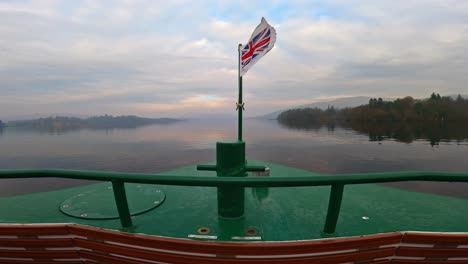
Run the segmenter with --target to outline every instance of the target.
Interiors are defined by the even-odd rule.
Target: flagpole
[[[240,49],[241,49],[242,44],[239,44],[238,47],[238,79],[239,91],[237,107],[236,107],[238,111],[238,141],[242,141],[242,112],[244,109],[242,97],[242,77],[240,74],[240,67],[241,53]]]

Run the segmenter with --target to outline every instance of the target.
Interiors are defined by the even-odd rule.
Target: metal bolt
[[[212,230],[208,227],[201,227],[197,229],[197,233],[202,234],[209,234],[211,231]]]
[[[257,228],[253,227],[250,227],[244,230],[244,234],[251,236],[257,235],[259,232]]]

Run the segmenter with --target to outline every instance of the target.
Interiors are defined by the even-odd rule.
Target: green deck
[[[197,228],[206,227],[212,229],[208,236],[217,236],[216,240],[230,241],[234,237],[248,237],[244,233],[245,229],[252,227],[259,229],[259,234],[254,236],[266,241],[300,240],[321,238],[326,215],[330,190],[329,186],[310,187],[260,188],[245,188],[245,217],[233,219],[219,218],[217,212],[217,192],[215,187],[170,186],[148,186],[127,183],[126,186],[135,185],[161,190],[165,195],[165,201],[154,209],[142,214],[132,217],[134,226],[124,231],[181,238],[187,238],[191,235],[198,235]],[[468,199],[463,199],[408,191],[370,184],[346,185],[339,219],[335,236],[351,236],[394,231],[423,231],[468,232]],[[54,191],[0,198],[0,223],[76,223],[111,229],[121,229],[119,219],[105,220],[90,220],[71,217],[62,213],[59,209],[62,202],[73,196],[91,191],[96,188],[105,189],[110,183],[97,184]],[[311,172],[258,161],[249,161],[249,165],[265,165],[271,168],[270,176],[257,176],[260,177],[291,176],[311,176]],[[204,171],[197,171],[195,165],[167,172],[163,175],[185,176],[190,175],[216,176],[216,172]],[[133,192],[127,192],[130,208],[142,206],[139,203],[149,203],[143,198],[136,200]],[[113,206],[112,199],[106,202]]]

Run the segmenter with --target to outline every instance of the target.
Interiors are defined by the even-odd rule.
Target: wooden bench
[[[397,249],[395,254],[398,259],[394,261],[394,263],[403,264],[428,263],[436,264],[440,263],[455,264],[463,263],[468,264],[468,234],[446,233],[432,233],[410,232],[405,232],[401,244]],[[458,258],[458,260],[452,260],[452,258]],[[402,257],[411,259],[401,259]]]
[[[43,264],[109,263],[128,264],[161,262],[170,263],[205,263],[209,264],[226,263],[284,263],[288,264],[315,263],[367,263],[371,264],[390,263],[468,263],[468,234],[397,232],[356,237],[286,242],[228,242],[200,241],[134,234],[73,224],[22,225],[18,224],[0,225],[0,264],[20,263]]]

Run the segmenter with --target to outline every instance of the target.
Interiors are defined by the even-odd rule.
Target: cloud
[[[264,113],[291,105],[298,105],[324,98],[364,95],[384,97],[406,96],[423,97],[434,91],[453,94],[466,92],[468,64],[468,3],[463,1],[409,0],[404,2],[386,1],[274,1],[267,6],[261,3],[218,1],[195,2],[183,0],[163,2],[138,0],[134,1],[9,1],[0,4],[0,114],[17,115],[31,113],[75,112],[79,114],[109,113],[186,116],[193,113],[230,112],[237,95],[237,44],[247,41],[262,15],[278,29],[277,46],[244,77],[244,92],[248,116]]]
[[[130,104],[125,106],[127,109],[140,112],[146,115],[156,112],[161,113],[168,114],[172,114],[172,116],[175,112],[186,111],[193,111],[192,114],[199,113],[198,109],[222,111],[222,109],[227,107],[230,101],[228,98],[224,98],[208,95],[197,95],[193,96],[187,97],[176,102],[168,103],[146,103]]]

